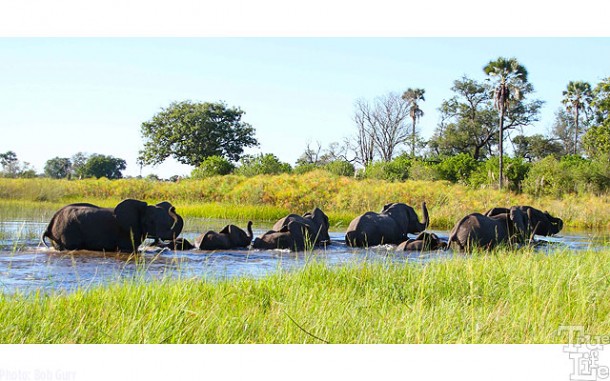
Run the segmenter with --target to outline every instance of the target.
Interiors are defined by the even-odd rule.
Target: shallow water
[[[332,244],[325,249],[317,249],[310,253],[292,253],[287,250],[237,250],[208,252],[204,251],[175,251],[146,248],[138,255],[78,251],[74,252],[59,252],[41,245],[39,237],[48,223],[27,221],[0,221],[0,287],[4,293],[15,293],[48,292],[54,290],[70,292],[79,288],[87,288],[120,280],[130,279],[149,280],[169,277],[186,279],[203,278],[214,280],[243,276],[259,278],[280,270],[288,270],[300,268],[313,259],[336,267],[347,263],[385,261],[423,263],[433,260],[441,260],[455,255],[452,251],[416,252],[395,252],[395,246],[386,245],[368,249],[359,249],[347,247],[344,242],[344,229],[330,232]],[[576,251],[605,247],[610,243],[608,232],[567,231],[556,237],[536,237],[550,243],[539,250],[565,248]],[[230,222],[219,220],[205,220],[191,224],[187,223],[182,236],[192,242],[201,232],[187,230],[190,226],[218,230]],[[268,225],[254,230],[254,235],[259,236],[268,230]],[[447,241],[448,231],[433,231],[443,239]]]

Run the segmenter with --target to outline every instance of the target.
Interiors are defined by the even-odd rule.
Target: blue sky
[[[142,145],[139,126],[173,101],[225,101],[228,105],[241,107],[246,113],[244,120],[254,126],[261,147],[248,153],[271,152],[292,165],[309,142],[319,141],[324,145],[354,135],[353,106],[357,98],[371,99],[392,91],[400,93],[410,87],[425,88],[426,95],[420,127],[423,137],[429,137],[438,123],[437,109],[442,101],[452,96],[450,89],[454,80],[466,75],[475,79],[484,79],[482,68],[487,62],[500,56],[515,57],[529,70],[529,79],[536,91],[534,96],[546,102],[538,123],[525,133],[546,133],[552,124],[554,112],[561,106],[562,92],[570,80],[587,80],[593,85],[610,74],[610,38],[427,38],[421,37],[377,38],[56,38],[0,38],[0,152],[15,150],[19,159],[30,163],[41,172],[45,161],[55,156],[68,157],[79,151],[117,156],[128,160],[127,175],[138,175],[141,171],[134,162]],[[192,168],[169,161],[157,167],[145,167],[141,174],[155,173],[163,177],[189,173]]]

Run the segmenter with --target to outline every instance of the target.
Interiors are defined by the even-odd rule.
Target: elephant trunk
[[[422,207],[423,219],[421,223],[417,223],[419,224],[419,231],[424,231],[429,225],[429,214],[426,205],[426,201],[422,202]]]
[[[252,242],[253,236],[252,225],[252,221],[248,221],[247,226],[247,233],[249,241],[250,242]]]

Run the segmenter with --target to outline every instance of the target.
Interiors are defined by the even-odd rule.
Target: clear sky
[[[464,75],[481,80],[485,78],[482,68],[487,62],[500,56],[514,57],[529,70],[529,79],[537,92],[533,96],[546,102],[538,123],[525,133],[545,133],[550,129],[555,112],[561,105],[562,92],[570,80],[587,80],[593,85],[610,74],[610,38],[428,38],[420,37],[398,38],[213,38],[0,38],[0,152],[14,150],[20,160],[30,162],[40,173],[49,158],[71,156],[76,152],[99,153],[124,158],[127,162],[126,175],[138,175],[141,171],[134,161],[143,145],[139,126],[173,101],[224,101],[230,106],[238,106],[246,112],[243,120],[253,125],[261,147],[247,153],[273,153],[293,166],[308,142],[320,141],[324,145],[354,135],[354,103],[358,98],[371,99],[392,91],[401,93],[409,87],[425,88],[426,102],[421,106],[425,113],[420,123],[423,137],[429,137],[438,123],[437,109],[442,101],[452,96],[450,89],[454,80]],[[169,160],[158,167],[145,167],[141,174],[155,173],[163,177],[188,174],[192,168]]]

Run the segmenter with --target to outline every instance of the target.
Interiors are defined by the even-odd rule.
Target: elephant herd
[[[271,229],[257,238],[253,237],[251,220],[247,225],[247,232],[235,225],[228,225],[218,232],[209,231],[197,237],[193,243],[179,237],[185,223],[172,204],[164,202],[153,205],[135,199],[125,199],[114,208],[103,208],[87,203],[78,203],[65,206],[55,213],[41,237],[43,244],[47,237],[56,250],[80,250],[134,252],[148,238],[153,239],[153,246],[175,250],[222,250],[242,248],[263,249],[286,249],[301,251],[331,244],[329,233],[329,218],[319,207],[303,215],[291,214],[277,221]],[[501,244],[520,244],[532,242],[534,235],[556,235],[563,227],[563,220],[529,206],[498,207],[488,210],[485,214],[472,213],[459,220],[451,232],[446,243],[433,233],[425,231],[429,224],[429,213],[424,201],[421,206],[424,219],[420,221],[414,209],[403,203],[387,203],[379,213],[369,211],[352,220],[345,235],[345,243],[351,247],[369,247],[386,244],[398,245],[396,250],[422,251],[446,249],[452,246],[464,252],[476,247],[489,249]],[[410,239],[407,234],[417,234],[416,238]]]

